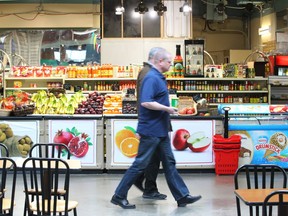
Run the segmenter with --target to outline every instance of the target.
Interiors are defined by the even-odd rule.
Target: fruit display
[[[29,150],[30,150],[33,143],[33,142],[30,137],[26,135],[24,136],[15,135],[13,132],[12,128],[8,125],[10,124],[3,123],[0,123],[0,142],[4,144],[8,148],[9,156],[12,157],[17,157],[21,156],[23,157],[27,157]]]
[[[70,97],[65,94],[57,94],[57,98],[53,93],[48,93],[44,90],[40,90],[32,95],[31,100],[35,103],[35,107],[34,114],[74,114],[75,110],[78,106],[78,104],[85,100],[86,100],[86,97],[81,93],[83,92],[77,92],[73,95],[70,96]]]
[[[197,115],[197,103],[191,97],[181,96],[183,97],[179,97],[178,102],[178,115]]]
[[[91,93],[90,92],[86,99],[81,102],[75,110],[75,114],[102,114],[103,112],[103,106],[105,98],[104,96],[95,91]]]
[[[122,105],[122,113],[125,114],[137,114],[137,99],[135,95],[135,89],[127,89],[127,92],[123,98]]]
[[[62,130],[58,130],[55,135],[53,139],[54,144],[55,143],[62,143],[68,146],[68,148],[71,154],[76,157],[80,158],[84,157],[87,153],[89,149],[89,148],[92,144],[90,140],[92,139],[86,134],[79,131],[74,127],[72,129],[66,128],[65,132]],[[57,149],[63,152],[61,153],[63,154],[67,154],[64,149]]]
[[[188,130],[184,129],[178,129],[174,134],[172,139],[172,143],[175,149],[181,151],[186,150],[184,149],[188,148],[193,152],[202,152],[204,151],[210,146],[211,142],[210,138],[206,137],[204,132],[201,131],[190,134],[190,132]]]
[[[34,110],[34,104],[31,104],[31,95],[28,93],[23,91],[17,90],[18,91],[13,91],[12,94],[4,98],[0,101],[0,108],[6,110],[10,110],[12,115],[23,116],[23,115],[32,114]]]
[[[197,113],[197,111],[195,107],[184,107],[180,109],[179,108],[178,113],[180,115],[196,115]]]
[[[122,112],[122,95],[116,94],[106,94],[105,97],[105,99],[103,107],[103,114],[121,114]]]
[[[125,126],[125,127],[117,132],[115,138],[115,143],[117,147],[118,147],[122,154],[126,156],[131,158],[136,157],[137,153],[138,153],[139,141],[138,136],[137,138],[135,129],[129,126]]]

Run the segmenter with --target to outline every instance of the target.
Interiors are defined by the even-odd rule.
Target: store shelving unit
[[[270,96],[268,82],[268,78],[259,77],[251,78],[202,78],[198,77],[174,78],[168,77],[167,80],[169,87],[176,89],[178,96],[185,95],[193,96],[199,94],[203,97],[210,98],[209,105],[216,105],[220,103],[255,103],[253,102],[262,103],[270,103]],[[27,91],[32,93],[42,89],[46,90],[50,88],[52,83],[56,83],[62,87],[66,85],[71,86],[76,86],[81,89],[85,83],[88,87],[82,91],[85,95],[95,90],[104,94],[118,94],[122,92],[120,88],[115,90],[111,89],[112,84],[132,86],[135,86],[137,78],[68,78],[60,76],[58,77],[6,77],[4,81],[4,95],[9,91],[17,89]],[[14,88],[14,81],[21,81],[21,87],[17,88]],[[67,89],[66,93],[72,93],[75,91]],[[229,96],[229,102],[224,100]],[[96,85],[102,85],[100,89]],[[253,97],[253,101],[249,99]],[[49,82],[50,86],[47,86]],[[244,100],[245,96],[247,100]]]

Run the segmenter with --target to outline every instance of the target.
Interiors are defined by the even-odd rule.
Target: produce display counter
[[[81,160],[82,169],[120,169],[118,170],[127,169],[132,163],[137,153],[139,141],[135,135],[137,124],[137,114],[119,114],[117,115],[31,115],[23,117],[0,117],[0,139],[2,134],[3,143],[7,144],[11,157],[26,157],[29,150],[34,143],[40,143],[63,142],[70,146],[72,152],[71,159]],[[176,166],[181,169],[202,168],[214,168],[214,157],[212,147],[212,137],[216,134],[223,134],[223,116],[172,116],[171,121],[173,129],[171,133],[171,146],[177,163]]]
[[[190,116],[172,116],[171,121],[173,130],[171,133],[171,145],[176,161],[176,166],[181,169],[202,168],[214,168],[214,160],[212,146],[212,137],[217,133],[223,134],[223,117],[221,116],[216,117]],[[137,153],[137,149],[139,144],[139,141],[135,134],[137,126],[137,115],[107,115],[103,117],[106,125],[106,169],[127,169],[132,163]]]

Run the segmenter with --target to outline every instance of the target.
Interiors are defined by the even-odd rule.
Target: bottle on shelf
[[[176,45],[176,55],[173,62],[174,66],[174,71],[175,77],[182,77],[184,76],[183,71],[183,59],[181,55],[181,45]]]

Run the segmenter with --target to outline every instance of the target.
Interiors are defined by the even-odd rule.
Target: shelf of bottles
[[[225,103],[268,103],[269,93],[267,86],[267,78],[251,79],[236,79],[238,80],[230,79],[223,79],[205,80],[201,79],[193,80],[168,80],[168,89],[174,89],[177,91],[177,95],[185,95],[189,96],[198,94],[202,97],[206,98],[208,103],[212,104]]]

